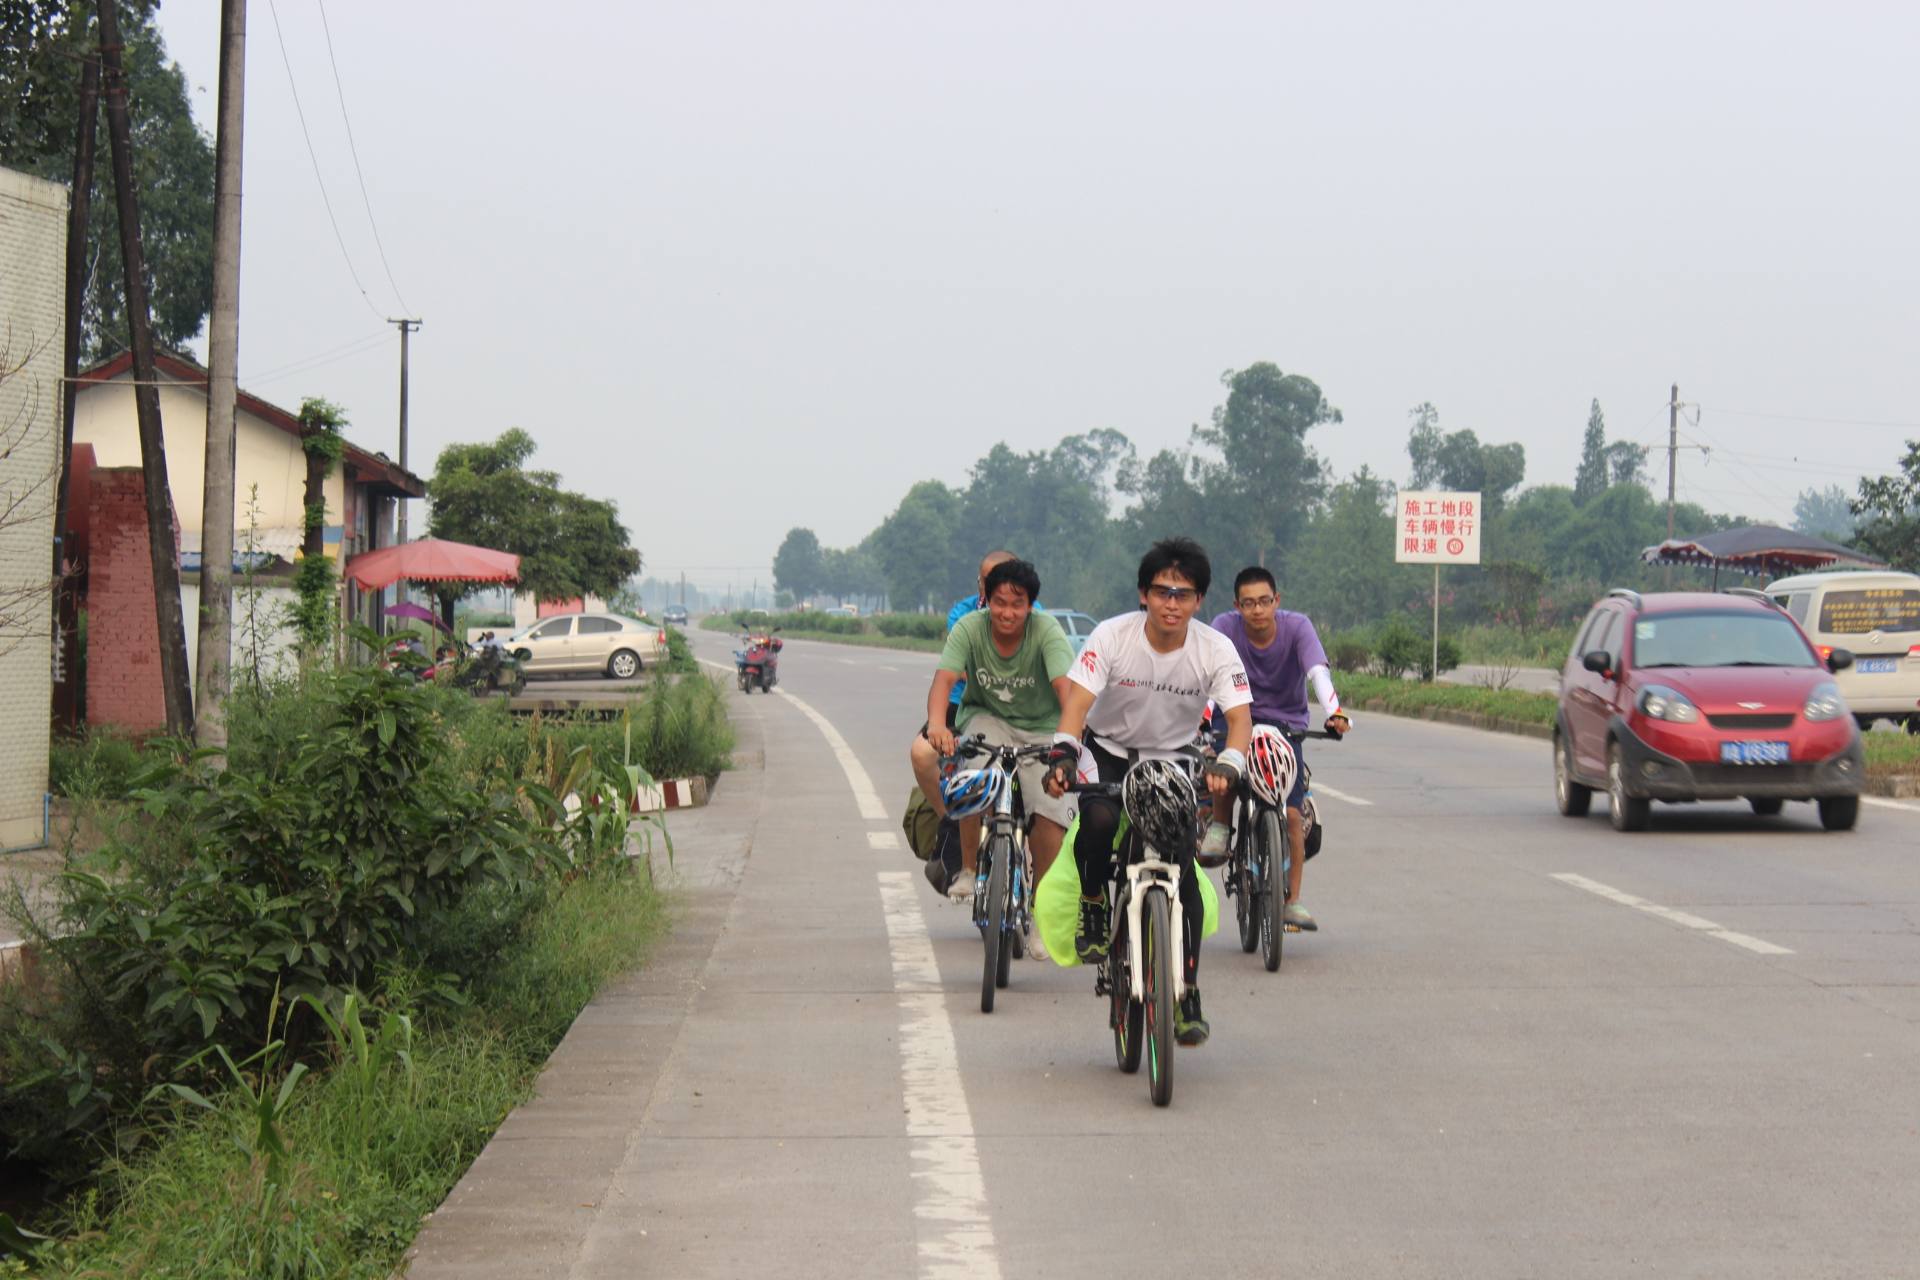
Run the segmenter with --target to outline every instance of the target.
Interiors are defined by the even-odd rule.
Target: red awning
[[[367,590],[379,590],[401,579],[418,583],[457,582],[502,583],[518,582],[520,561],[519,555],[450,541],[429,538],[363,553],[348,560],[344,576]]]

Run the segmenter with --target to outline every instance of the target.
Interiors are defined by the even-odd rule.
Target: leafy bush
[[[871,619],[880,633],[890,637],[906,637],[935,640],[942,639],[946,632],[944,617],[931,614],[880,614]]]
[[[654,668],[656,673],[691,675],[699,673],[699,665],[692,653],[689,643],[683,631],[676,627],[667,627],[665,631],[667,639],[667,657]]]
[[[144,748],[129,737],[107,729],[91,729],[76,737],[56,737],[50,746],[49,789],[55,794],[75,799],[117,799],[127,794],[133,778],[152,761],[164,753],[165,747]]]
[[[1334,670],[1345,673],[1364,671],[1372,660],[1372,640],[1365,632],[1356,630],[1338,633],[1329,638],[1325,645],[1330,664]]]
[[[1434,677],[1434,642],[1430,634],[1422,634],[1402,618],[1393,618],[1374,631],[1371,645],[1372,657],[1367,669],[1374,675],[1397,679],[1409,672],[1417,672],[1421,679],[1431,681]],[[1438,640],[1440,671],[1450,670],[1460,664],[1460,645],[1451,637],[1443,635]]]

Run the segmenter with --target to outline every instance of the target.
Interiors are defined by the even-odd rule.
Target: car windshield
[[[1812,667],[1817,659],[1795,626],[1782,614],[1745,612],[1710,612],[1702,613],[1643,615],[1634,622],[1634,664],[1637,668],[1762,666],[1779,667]]]

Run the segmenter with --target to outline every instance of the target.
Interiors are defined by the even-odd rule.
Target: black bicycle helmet
[[[1139,831],[1143,839],[1167,861],[1174,861],[1193,850],[1196,836],[1197,797],[1191,778],[1185,769],[1170,760],[1149,759],[1138,762],[1127,774],[1122,788],[1122,803],[1130,824]]]

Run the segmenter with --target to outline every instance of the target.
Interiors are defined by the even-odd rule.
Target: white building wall
[[[38,844],[44,840],[52,684],[51,558],[57,475],[64,327],[64,268],[67,195],[65,187],[0,168],[0,371],[0,664],[0,850]]]

